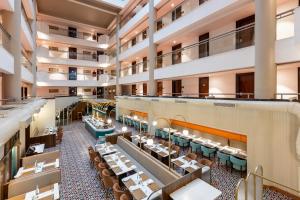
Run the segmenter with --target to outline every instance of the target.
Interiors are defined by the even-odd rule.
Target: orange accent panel
[[[214,128],[209,127],[191,123],[177,120],[173,119],[171,119],[171,124],[183,127],[190,129],[199,131],[201,132],[210,134],[226,138],[232,140],[241,141],[239,142],[247,143],[247,136],[242,134],[232,132]]]
[[[131,113],[138,116],[145,118],[149,117],[148,116],[148,113],[138,111],[132,110],[130,110]]]

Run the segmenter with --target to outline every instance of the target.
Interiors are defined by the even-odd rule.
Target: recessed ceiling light
[[[174,7],[174,3],[173,4],[172,2],[171,7]]]
[[[136,57],[136,60],[140,59],[138,58],[140,57]]]
[[[173,44],[176,44],[176,41],[174,39]]]

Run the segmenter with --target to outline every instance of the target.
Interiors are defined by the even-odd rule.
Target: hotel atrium
[[[17,200],[183,200],[300,200],[300,0],[0,0],[0,199]]]

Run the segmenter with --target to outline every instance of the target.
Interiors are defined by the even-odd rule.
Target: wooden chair
[[[96,152],[93,150],[89,150],[90,164],[91,168],[93,166],[95,157],[97,156]]]
[[[165,141],[163,140],[159,140],[159,144],[164,145]]]
[[[197,160],[197,155],[194,153],[189,153],[185,156],[193,160]]]
[[[62,131],[58,131],[56,137],[56,144],[60,144],[62,141],[63,136],[63,132]]]
[[[112,189],[113,185],[116,183],[118,183],[119,185],[119,183],[118,179],[114,176],[111,176],[108,170],[109,169],[104,169],[102,172],[102,178],[105,190],[106,190],[106,197],[107,197],[109,190]]]
[[[121,196],[124,194],[128,195],[129,197],[131,196],[128,190],[123,191],[118,183],[115,183],[113,186],[113,191],[115,199],[116,200],[120,200]]]
[[[95,156],[94,160],[93,164],[94,162],[94,167],[97,171],[98,168],[98,165],[101,161],[99,157],[97,156]]]
[[[129,196],[126,194],[122,194],[120,198],[120,200],[131,200],[130,196]]]
[[[177,158],[175,157],[179,157],[180,153],[180,147],[174,144],[172,144],[171,147],[171,149],[176,151],[176,152],[173,156],[173,157]]]
[[[164,143],[163,145],[166,147],[169,147],[169,142],[167,141],[165,142]]]
[[[211,171],[213,163],[211,160],[203,158],[204,159],[200,159],[198,162],[198,163],[208,167],[209,168],[203,167],[202,170],[202,174],[206,173],[209,169],[209,182],[211,183],[212,180],[211,175]]]

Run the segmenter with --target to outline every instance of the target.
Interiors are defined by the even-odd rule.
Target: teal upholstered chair
[[[161,132],[159,128],[158,127],[155,131],[155,136],[161,138]]]
[[[211,148],[201,145],[201,147],[202,155],[209,158],[210,160],[210,158],[215,156],[216,150],[216,148]]]
[[[201,144],[196,143],[192,141],[190,143],[191,148],[191,152],[196,153],[200,153],[201,151]]]
[[[217,153],[218,165],[219,167],[219,164],[225,165],[226,167],[231,165],[230,159],[230,155],[223,153],[219,151]]]
[[[171,135],[171,140],[173,144],[178,144],[178,137],[174,135]]]
[[[142,123],[142,130],[145,132],[149,131],[148,130],[148,124],[144,123]]]
[[[232,164],[232,168],[241,172],[241,174],[242,176],[242,172],[245,171],[246,171],[247,167],[247,161],[243,159],[240,159],[236,157],[230,155],[230,160]]]
[[[189,145],[189,140],[184,139],[184,138],[179,137],[177,138],[178,144],[180,147],[188,147]]]
[[[133,126],[133,120],[129,118],[127,118],[128,124],[129,126]]]
[[[164,139],[168,139],[169,137],[169,133],[163,130],[159,130],[161,131],[161,137]]]
[[[123,123],[123,116],[119,116],[118,119],[119,122],[122,123]]]

